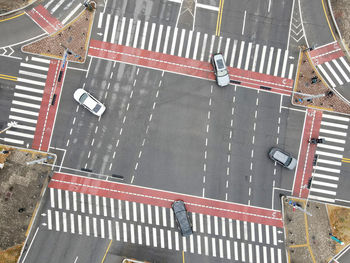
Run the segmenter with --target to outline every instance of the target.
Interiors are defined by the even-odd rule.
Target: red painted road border
[[[50,141],[59,100],[61,92],[62,84],[64,82],[58,82],[58,78],[61,68],[61,61],[55,60],[51,60],[50,63],[43,96],[40,109],[37,123],[33,141],[32,146],[33,149],[44,151],[48,151]],[[52,105],[52,100],[55,99],[54,105]],[[64,75],[64,71],[62,77],[62,80]]]
[[[193,76],[201,78],[215,80],[211,64],[210,63],[161,53],[140,49],[91,39],[88,54],[95,57],[123,62],[161,70]],[[240,69],[228,67],[228,69],[232,80],[241,82],[240,85],[258,89],[262,86],[267,87],[270,92],[288,95],[291,95],[293,86],[293,80]]]
[[[309,141],[312,138],[318,138],[321,124],[322,116],[322,111],[315,110],[311,109],[307,109],[304,124],[303,132],[302,136],[297,168],[293,186],[293,196],[304,198],[307,198],[309,191],[306,186],[307,186],[309,178],[312,176],[313,164],[313,160],[317,146],[314,144],[310,144]]]
[[[188,195],[154,189],[138,186],[101,180],[61,173],[55,173],[52,178],[49,184],[50,188],[60,189],[111,198],[141,203],[170,208],[173,201],[179,199],[184,200],[189,211],[199,213],[222,217],[274,226],[282,228],[283,224],[282,215],[280,211],[250,206],[234,203],[204,198]]]
[[[43,29],[48,33],[50,34],[57,31],[59,29],[63,27],[63,26],[59,20],[51,15],[47,9],[43,6],[42,5],[38,5],[32,9],[28,12],[27,13],[33,20],[36,23]]]
[[[309,52],[312,61],[315,65],[319,65],[337,58],[341,57],[345,55],[341,48],[337,42],[333,42],[319,48],[317,48]]]

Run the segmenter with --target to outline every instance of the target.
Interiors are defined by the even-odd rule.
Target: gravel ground
[[[349,49],[350,41],[350,1],[348,0],[331,0],[331,3],[334,16],[342,36]]]

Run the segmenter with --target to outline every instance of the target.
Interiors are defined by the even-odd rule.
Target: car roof
[[[290,158],[289,155],[288,155],[279,149],[276,148],[275,152],[273,153],[273,157],[277,160],[278,160],[283,163],[286,163],[289,158]]]
[[[88,107],[89,109],[93,110],[97,103],[93,98],[92,100],[92,97],[88,94],[89,95],[84,102],[84,105]]]

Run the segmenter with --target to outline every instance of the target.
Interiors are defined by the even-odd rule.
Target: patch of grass
[[[16,263],[20,255],[21,250],[22,248],[22,244],[20,244],[12,247],[4,251],[0,251],[0,263]]]

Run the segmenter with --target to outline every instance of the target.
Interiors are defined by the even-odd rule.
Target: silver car
[[[90,94],[86,91],[84,89],[78,88],[74,93],[74,99],[80,104],[89,110],[89,111],[98,116],[101,116],[104,112],[106,108],[105,105],[104,105],[96,99]]]
[[[269,153],[269,157],[276,162],[290,170],[296,169],[295,168],[297,164],[297,160],[294,158],[289,154],[278,148],[274,147],[270,149]]]
[[[218,54],[214,54],[211,59],[211,62],[213,66],[214,72],[216,76],[216,79],[218,86],[222,87],[227,86],[230,82],[230,80],[228,72],[224,59],[223,55],[220,53],[216,53]]]

